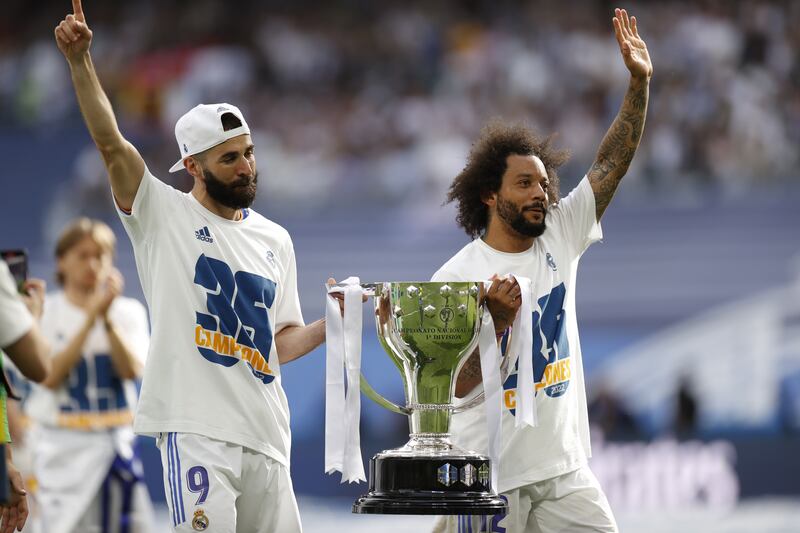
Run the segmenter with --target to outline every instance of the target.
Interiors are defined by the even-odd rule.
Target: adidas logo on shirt
[[[213,239],[206,225],[199,230],[195,231],[196,239],[209,243],[213,243]]]

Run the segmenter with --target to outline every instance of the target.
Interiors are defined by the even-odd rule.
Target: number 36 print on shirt
[[[273,340],[272,328],[267,310],[272,307],[276,293],[276,283],[259,275],[243,271],[233,272],[225,262],[203,255],[199,257],[195,267],[194,283],[206,289],[207,313],[196,312],[195,341],[199,352],[207,361],[227,367],[237,364],[240,360],[246,363],[256,378],[267,384],[273,381],[275,376],[269,365],[269,358]]]

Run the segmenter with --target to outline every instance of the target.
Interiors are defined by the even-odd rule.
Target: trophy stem
[[[438,409],[417,410],[415,407],[409,406],[413,411],[409,416],[409,425],[411,434],[445,434],[449,433],[451,418],[451,408],[449,404],[437,406]]]

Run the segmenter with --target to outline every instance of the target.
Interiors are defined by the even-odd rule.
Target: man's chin
[[[535,238],[541,236],[546,230],[546,224],[543,222],[536,224],[525,221],[527,222],[523,224],[519,224],[512,226],[515,231],[522,235],[526,237],[531,237]]]

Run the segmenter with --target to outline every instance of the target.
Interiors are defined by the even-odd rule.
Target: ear
[[[65,255],[56,258],[56,278],[60,278],[59,277],[63,279],[64,274],[63,274],[65,269],[64,266],[65,259]]]
[[[184,160],[184,165],[188,173],[196,179],[202,180],[203,173],[202,168],[197,158],[190,156]]]
[[[488,191],[481,194],[481,201],[490,208],[496,207],[497,197],[497,192]]]

